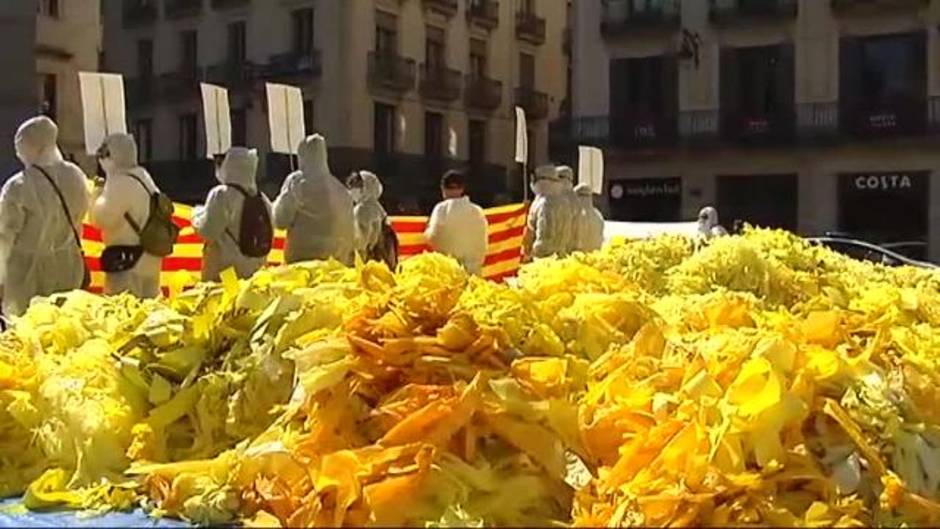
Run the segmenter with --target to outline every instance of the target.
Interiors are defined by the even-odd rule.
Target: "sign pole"
[[[285,89],[284,94],[284,104],[285,112],[286,132],[290,163],[290,169],[292,173],[296,171],[296,164],[297,166],[294,150],[296,146],[292,141],[291,133],[290,104],[288,93]]]
[[[105,82],[104,78],[99,78],[99,83],[101,95],[102,110],[103,112],[104,122],[105,140],[110,134],[108,112],[106,101],[106,95]]]

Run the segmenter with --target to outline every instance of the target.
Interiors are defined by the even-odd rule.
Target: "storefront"
[[[610,220],[624,222],[675,222],[681,220],[682,184],[680,178],[654,178],[652,179],[641,179],[619,180],[610,183],[608,187],[608,195],[610,206]]]
[[[798,179],[796,174],[777,174],[773,175],[749,175],[717,176],[717,205],[722,223],[729,228],[738,220],[760,227],[771,228],[780,228],[796,232],[798,225]]]
[[[892,172],[846,173],[839,175],[839,219],[840,231],[874,243],[926,242],[928,234],[929,184],[930,171],[898,171]]]

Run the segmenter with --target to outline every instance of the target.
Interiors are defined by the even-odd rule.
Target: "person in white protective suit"
[[[434,251],[453,257],[471,274],[478,276],[482,275],[488,248],[488,223],[482,208],[472,202],[466,194],[466,182],[463,174],[457,171],[448,171],[442,179],[441,186],[443,201],[436,205],[431,215],[425,234],[426,239]]]
[[[565,199],[561,197],[563,188],[557,169],[553,166],[542,166],[535,171],[535,181],[531,186],[536,197],[530,208],[523,245],[523,253],[526,261],[553,256],[562,256],[566,255],[574,219]]]
[[[15,152],[25,169],[7,180],[0,192],[0,282],[3,286],[3,313],[7,316],[20,316],[25,312],[33,298],[81,288],[85,269],[82,255],[76,235],[89,206],[89,198],[86,175],[74,164],[64,160],[57,146],[58,126],[48,117],[37,117],[24,122],[15,134]]]
[[[335,259],[347,265],[353,265],[355,248],[354,203],[346,187],[333,176],[329,168],[326,141],[320,134],[306,138],[298,148],[300,170],[293,173],[285,180],[280,194],[274,204],[274,221],[277,228],[287,230],[285,257],[286,263],[294,263],[303,261]]]
[[[698,235],[701,239],[708,240],[717,237],[728,235],[727,231],[720,224],[717,210],[713,207],[705,207],[700,211],[698,219]]]
[[[383,192],[383,187],[377,175],[367,171],[359,171],[353,173],[346,181],[355,204],[354,213],[356,224],[356,250],[361,257],[366,260],[385,262],[393,271],[396,267],[398,258],[397,254],[398,250],[397,238],[391,228],[386,210],[379,201]]]
[[[263,233],[273,231],[271,202],[262,194],[258,195],[256,177],[259,160],[257,150],[234,146],[227,153],[218,171],[217,178],[221,184],[211,191],[204,206],[195,208],[192,224],[197,233],[206,241],[202,266],[202,277],[204,281],[219,281],[221,272],[232,267],[240,279],[249,278],[265,264],[267,258],[246,256],[242,251],[239,240],[241,234],[243,218],[243,207],[248,196],[261,198],[267,210],[267,219],[249,219],[249,221],[264,221],[270,225],[256,228]]]
[[[564,254],[566,255],[578,250],[578,241],[575,231],[576,227],[575,218],[580,214],[581,208],[581,203],[577,195],[574,190],[575,186],[575,175],[573,169],[568,166],[557,166],[560,183],[560,197],[569,215],[570,221],[558,227],[563,230],[567,228],[568,232],[558,235],[562,238],[566,240]]]
[[[138,164],[138,150],[134,138],[128,134],[119,133],[108,136],[98,154],[99,162],[105,173],[104,187],[97,187],[90,221],[101,230],[106,250],[119,248],[127,249],[119,267],[113,268],[107,264],[104,255],[102,265],[105,270],[105,293],[109,295],[128,293],[140,298],[157,298],[160,294],[161,258],[142,251],[140,237],[128,219],[140,226],[145,224],[150,214],[150,197],[159,191],[150,174]]]
[[[577,242],[576,250],[583,252],[592,252],[600,250],[603,246],[605,221],[604,217],[594,205],[594,192],[589,184],[581,184],[574,188],[580,202],[580,210],[575,225],[575,238]]]

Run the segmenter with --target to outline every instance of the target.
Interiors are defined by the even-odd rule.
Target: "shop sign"
[[[854,185],[857,190],[864,191],[885,191],[911,189],[913,186],[912,176],[905,173],[889,173],[885,174],[863,174],[855,176],[854,181]]]
[[[615,183],[611,188],[611,197],[615,199],[627,198],[634,199],[638,199],[660,197],[676,197],[681,196],[681,181],[678,179],[645,179],[633,181],[623,181]]]

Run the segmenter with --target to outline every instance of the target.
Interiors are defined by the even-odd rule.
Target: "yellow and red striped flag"
[[[489,225],[489,247],[484,269],[484,277],[494,281],[501,281],[516,274],[521,264],[523,236],[526,223],[527,208],[523,203],[489,209],[485,212]],[[181,228],[180,237],[172,255],[163,261],[161,283],[165,291],[175,290],[192,286],[199,281],[202,262],[203,240],[196,234],[191,222],[194,209],[189,206],[176,204],[174,220]],[[399,237],[401,258],[405,259],[429,251],[424,235],[428,217],[392,217],[393,228]],[[101,292],[104,284],[104,275],[101,270],[100,257],[104,247],[100,231],[87,222],[83,224],[82,240],[87,262],[92,276],[92,291]],[[285,232],[276,232],[274,249],[269,257],[269,266],[276,266],[284,263]]]

